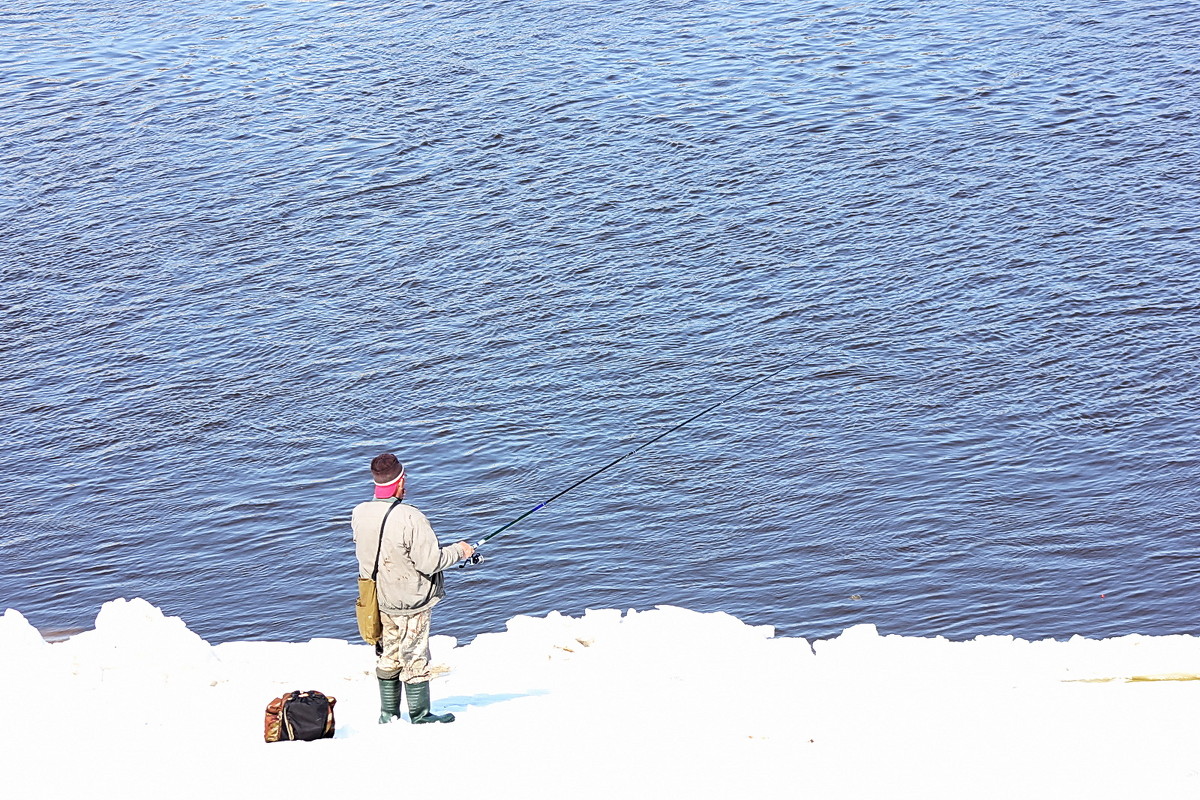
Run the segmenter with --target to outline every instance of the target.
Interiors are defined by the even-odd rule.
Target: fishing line
[[[473,564],[482,563],[483,559],[477,550],[488,541],[574,489],[609,469],[635,453],[674,432],[776,376],[798,363],[808,360],[832,344],[831,342],[814,349],[802,357],[784,365],[667,429],[573,483],[549,498],[541,502],[506,524],[478,540],[473,546],[476,552],[469,558],[460,564],[460,568]]]

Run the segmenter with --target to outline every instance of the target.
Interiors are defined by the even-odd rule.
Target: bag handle
[[[396,499],[385,513],[381,525],[378,544],[377,548],[377,552],[371,577],[372,582],[376,581],[377,577],[384,533],[387,519],[390,513],[402,502]]]

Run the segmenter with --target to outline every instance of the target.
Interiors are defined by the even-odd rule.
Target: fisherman
[[[406,476],[404,467],[393,453],[385,453],[371,460],[371,471],[375,486],[374,499],[355,506],[351,517],[360,577],[371,577],[378,556],[377,594],[383,635],[376,647],[376,668],[381,700],[380,724],[398,718],[401,682],[405,686],[411,723],[454,722],[453,714],[431,714],[429,684],[431,673],[429,638],[432,607],[444,596],[443,570],[473,554],[473,547],[464,540],[441,548],[427,518],[413,506],[404,503]]]

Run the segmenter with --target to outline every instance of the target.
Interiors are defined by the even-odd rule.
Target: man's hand
[[[464,552],[463,559],[467,559],[471,557],[474,553],[474,549],[468,542],[464,541],[460,541],[458,544],[461,546]]]

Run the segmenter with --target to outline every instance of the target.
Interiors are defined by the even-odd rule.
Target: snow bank
[[[176,619],[137,599],[104,604],[94,630],[48,645],[15,609],[0,616],[0,674],[10,698],[9,723],[0,735],[6,781],[14,797],[218,797],[299,791],[374,792],[382,780],[401,793],[421,788],[445,797],[702,797],[762,795],[769,797],[1200,797],[1200,680],[1200,640],[1187,636],[1029,642],[1007,637],[983,637],[967,642],[880,635],[871,625],[854,626],[830,641],[776,638],[771,627],[751,627],[726,614],[701,614],[669,606],[646,612],[590,611],[581,616],[514,617],[502,633],[483,634],[462,648],[451,637],[433,637],[434,659],[446,672],[433,683],[434,708],[460,717],[452,726],[377,725],[377,690],[370,647],[325,638],[299,644],[241,642],[210,646]],[[289,690],[315,688],[337,697],[338,734],[332,741],[268,744],[262,742],[263,709],[272,698]]]

